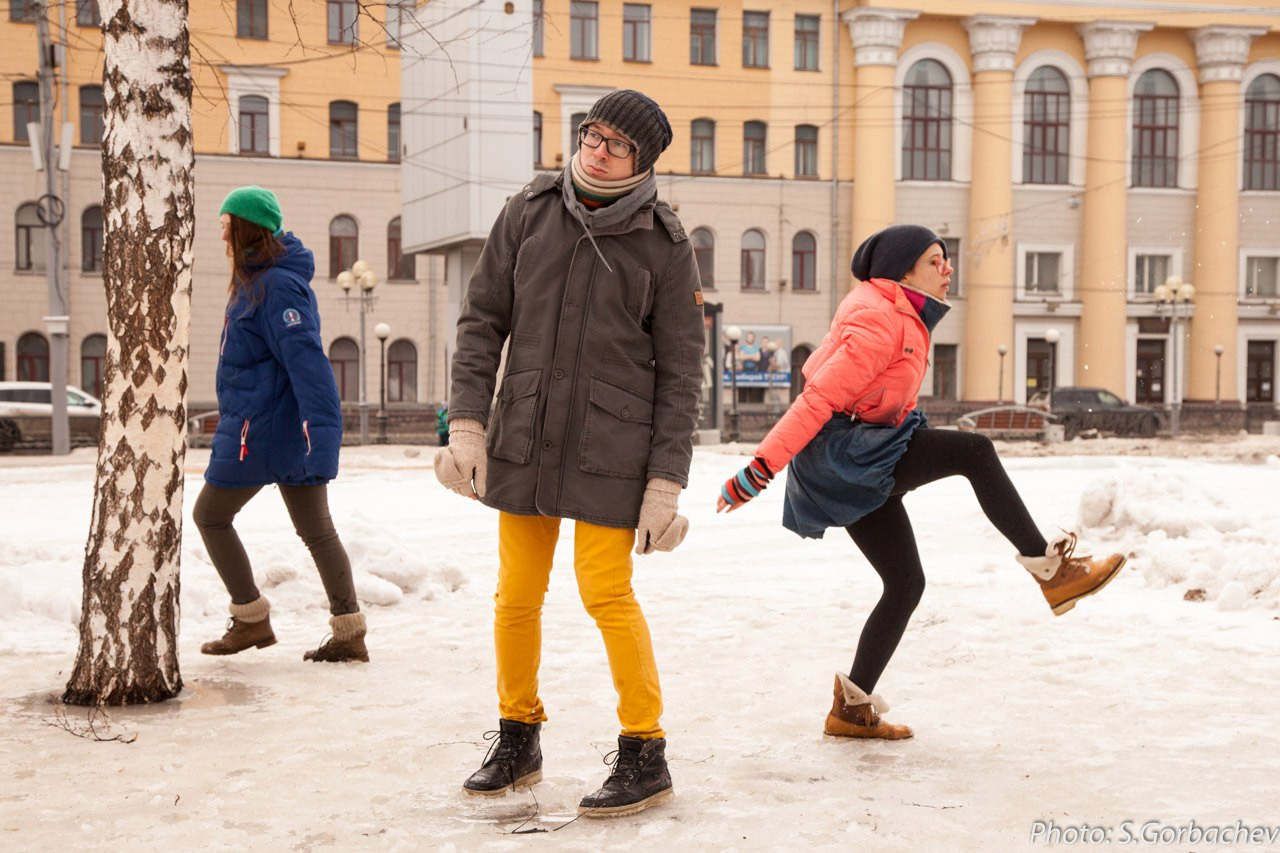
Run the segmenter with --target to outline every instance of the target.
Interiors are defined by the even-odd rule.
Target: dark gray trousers
[[[296,532],[312,554],[329,600],[331,615],[359,612],[349,558],[335,530],[327,503],[327,486],[298,486],[278,485]],[[248,604],[261,596],[253,577],[249,559],[233,525],[234,517],[263,487],[223,488],[205,483],[192,512],[193,519],[200,533],[210,558],[235,604]]]

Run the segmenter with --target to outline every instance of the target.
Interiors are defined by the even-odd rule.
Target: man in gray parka
[[[614,767],[603,787],[581,800],[580,813],[592,816],[630,814],[666,800],[674,794],[666,763],[659,680],[648,628],[631,586],[633,544],[638,555],[677,547],[689,524],[676,510],[679,492],[686,487],[702,377],[704,326],[699,276],[689,241],[675,213],[656,197],[655,162],[673,136],[661,107],[639,92],[623,89],[598,100],[578,130],[578,150],[561,174],[540,174],[509,201],[494,225],[468,286],[459,321],[449,413],[450,442],[436,454],[435,474],[446,487],[500,510],[495,636],[500,724],[491,752],[463,787],[470,794],[495,795],[541,779],[540,725],[547,718],[538,693],[542,608],[561,519],[574,519],[575,568],[581,599],[602,632],[616,690],[621,731]],[[507,347],[502,385],[493,397],[503,345]]]

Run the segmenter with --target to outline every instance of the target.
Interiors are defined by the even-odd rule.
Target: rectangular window
[[[388,106],[388,160],[392,162],[399,162],[401,158],[401,110],[399,102]]]
[[[268,17],[267,0],[237,0],[237,37],[241,38],[268,39]],[[96,0],[92,4],[96,6]]]
[[[935,344],[933,355],[933,377],[932,396],[936,399],[953,401],[957,399],[957,344]]]
[[[1027,252],[1025,262],[1025,290],[1027,294],[1060,295],[1062,291],[1060,276],[1062,254],[1055,252]]]
[[[544,0],[532,0],[532,46],[533,56],[538,57],[544,56],[545,21],[544,16]]]
[[[1027,91],[1025,99],[1023,179],[1026,184],[1064,184],[1068,182],[1068,159],[1070,124],[1070,93],[1045,91]]]
[[[78,26],[93,27],[101,27],[101,18],[98,4],[98,0],[76,0],[76,18]]]
[[[406,24],[410,23],[413,6],[413,0],[387,0],[386,11],[386,40],[388,47],[400,48],[406,28]]]
[[[92,145],[100,144],[103,140],[105,131],[105,102],[100,88],[87,86],[80,89],[80,130],[81,144]]]
[[[10,20],[16,22],[35,23],[39,12],[39,8],[37,0],[9,0]]]
[[[1162,285],[1172,271],[1172,256],[1163,254],[1136,254],[1135,262],[1134,295],[1151,295],[1157,286]]]
[[[1271,341],[1249,341],[1247,345],[1246,358],[1246,402],[1271,403],[1275,401],[1274,379],[1275,375],[1275,343]]]
[[[717,10],[712,9],[691,9],[690,38],[691,44],[690,63],[696,65],[716,65]]]
[[[339,101],[330,104],[330,158],[358,158],[358,107],[352,102]]]
[[[744,124],[743,174],[766,174],[766,126],[763,122],[751,121]]]
[[[543,128],[543,117],[541,112],[533,111],[533,163],[536,168],[541,165],[542,140]]]
[[[749,67],[768,68],[769,64],[768,50],[769,46],[769,12],[743,12],[743,67]]]
[[[12,85],[13,107],[13,137],[16,142],[29,142],[28,123],[40,122],[40,110],[39,105],[40,99],[38,83],[29,81],[20,81]]]
[[[26,224],[20,222],[16,227],[16,262],[15,266],[17,270],[35,272],[45,272],[44,254],[45,242],[44,227],[36,224]]]
[[[1245,294],[1246,298],[1266,298],[1273,299],[1277,297],[1277,281],[1280,258],[1272,257],[1255,256],[1246,258],[1245,267]]]
[[[102,272],[103,266],[104,231],[100,215],[92,222],[82,222],[82,272]]]
[[[1246,118],[1245,122],[1244,161],[1245,190],[1280,190],[1280,98],[1273,93],[1253,92],[1262,80],[1258,80],[1248,88],[1245,105]]]
[[[628,4],[623,5],[623,58],[628,61],[647,62],[651,61],[651,7],[646,4]]]
[[[714,121],[707,119],[699,119],[692,122],[691,133],[691,171],[709,173],[715,171],[715,126]]]
[[[820,20],[819,16],[803,15],[795,15],[795,70],[819,71],[819,34]]]
[[[801,125],[796,127],[795,134],[795,173],[797,177],[816,177],[818,173],[817,128],[811,125]]]
[[[332,44],[353,45],[358,37],[358,0],[327,0],[327,30],[328,42]]]
[[[239,107],[239,149],[241,154],[269,154],[269,130],[268,126],[269,108],[268,100],[264,97],[247,95],[240,98]]]
[[[585,0],[572,0],[570,7],[571,18],[570,23],[571,58],[580,59],[598,59],[598,3]]]
[[[1136,94],[1134,98],[1134,109],[1132,178],[1134,187],[1176,187],[1179,144],[1178,110],[1180,101],[1177,95]]]

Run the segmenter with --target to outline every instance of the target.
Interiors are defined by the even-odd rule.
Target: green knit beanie
[[[232,190],[226,197],[220,209],[219,214],[227,213],[268,229],[274,233],[279,233],[282,223],[282,213],[278,199],[272,191],[256,186],[246,186]]]

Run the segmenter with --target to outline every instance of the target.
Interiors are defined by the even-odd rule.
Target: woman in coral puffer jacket
[[[925,373],[931,332],[950,308],[946,298],[952,271],[944,242],[926,227],[897,224],[870,236],[855,252],[851,270],[860,283],[843,301],[823,342],[804,365],[805,389],[757,448],[753,461],[723,486],[716,510],[733,510],[757,495],[783,467],[789,465],[782,524],[802,537],[821,538],[828,527],[843,527],[883,580],[883,594],[863,628],[849,675],[836,674],[833,706],[825,725],[825,734],[848,737],[899,739],[912,736],[911,728],[882,721],[888,705],[872,691],[898,645],[926,584],[911,524],[901,499],[906,492],[939,479],[959,474],[968,478],[988,519],[1018,550],[1017,560],[1032,573],[1055,614],[1063,613],[1110,581],[1126,561],[1120,554],[1101,559],[1074,556],[1075,533],[1045,541],[986,437],[976,433],[927,428],[926,417],[915,408]]]

